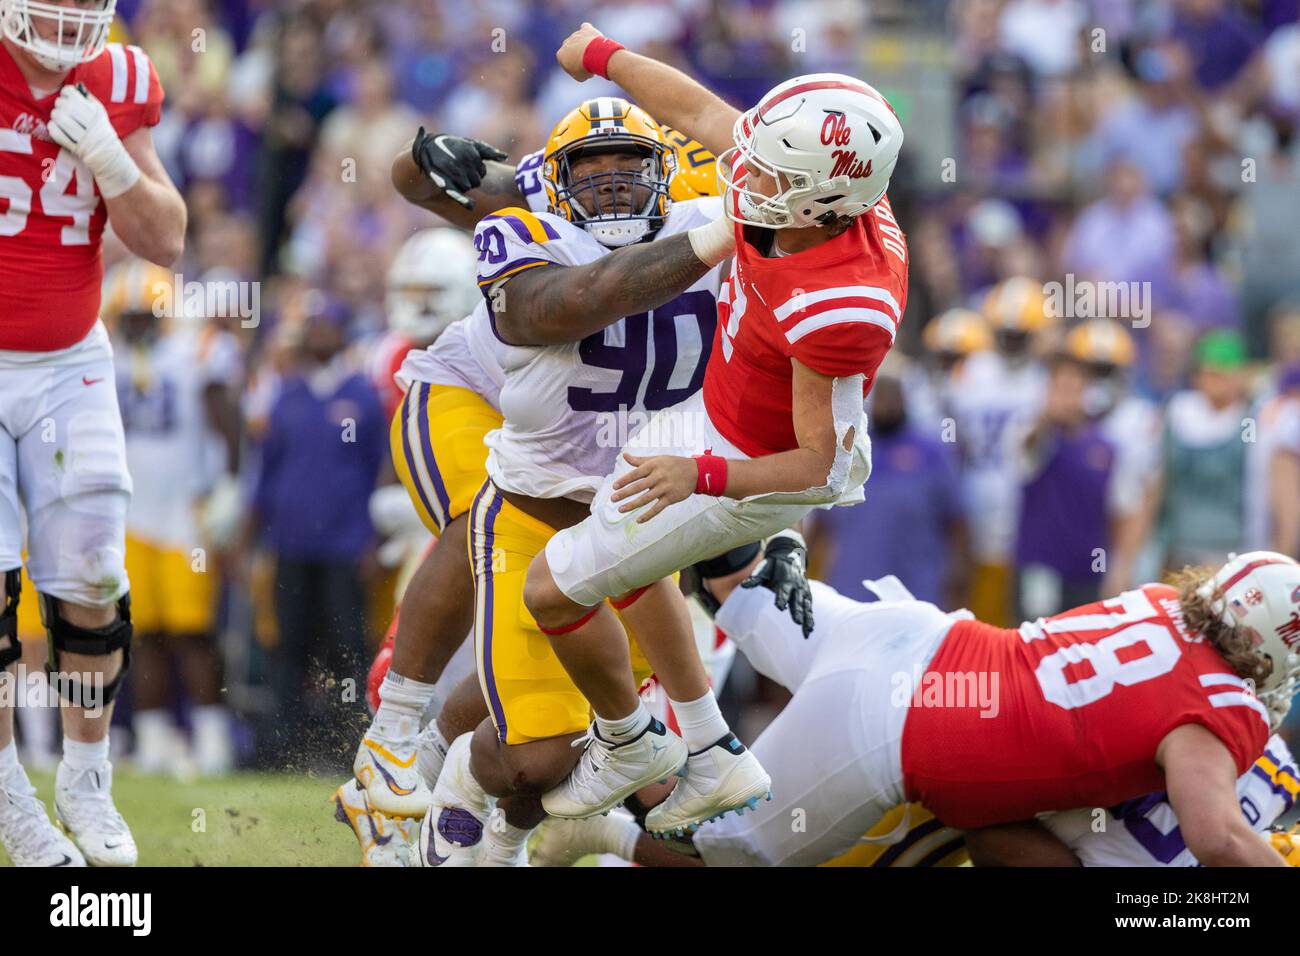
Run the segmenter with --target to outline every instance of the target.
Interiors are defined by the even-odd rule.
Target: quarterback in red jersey
[[[129,829],[112,802],[108,736],[113,701],[127,667],[132,633],[124,558],[125,519],[131,490],[108,335],[99,320],[103,230],[108,222],[130,252],[169,267],[181,254],[186,221],[185,204],[165,173],[152,144],[150,128],[159,122],[163,91],[147,55],[137,47],[106,43],[117,0],[0,0],[0,263],[0,511],[0,668],[20,659],[15,622],[24,549],[50,643],[49,668],[63,696],[64,755],[56,775],[55,807],[71,842],[54,829],[14,754],[12,706],[0,708],[0,839],[18,865],[133,865],[137,854]]]
[[[858,502],[871,465],[862,400],[878,365],[893,343],[907,294],[907,245],[884,197],[904,136],[891,106],[869,84],[841,74],[811,74],[779,84],[743,115],[680,72],[630,52],[586,24],[562,46],[557,59],[574,78],[603,74],[717,154],[725,215],[714,223],[718,251],[736,249],[730,276],[719,298],[717,330],[701,393],[654,416],[628,442],[613,474],[597,490],[588,519],[555,535],[530,568],[524,601],[597,716],[585,755],[568,779],[542,799],[548,814],[572,819],[598,813],[661,774],[615,743],[605,728],[634,733],[648,722],[625,659],[615,651],[622,631],[604,599],[630,596],[685,567],[781,532],[814,508]],[[702,687],[699,699],[670,701],[690,744],[685,776],[645,821],[653,833],[681,833],[729,811],[752,806],[768,792],[769,780],[756,758],[729,733],[703,675],[684,610],[643,630],[655,645],[642,647],[666,687]],[[810,629],[809,603],[800,573],[777,602]],[[713,251],[703,242],[694,247],[703,258]]]

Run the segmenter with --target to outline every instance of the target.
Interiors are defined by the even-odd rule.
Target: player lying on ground
[[[818,624],[807,641],[789,619],[752,590],[732,589],[747,570],[731,578],[708,581],[709,590],[723,602],[716,619],[759,672],[792,690],[793,698],[752,747],[772,775],[775,800],[742,817],[730,817],[698,832],[691,840],[655,841],[626,816],[546,821],[532,851],[533,865],[568,865],[587,854],[610,852],[644,865],[820,865],[853,850],[877,814],[869,772],[880,710],[872,696],[889,698],[895,706],[963,706],[985,712],[990,734],[998,734],[997,722],[1022,720],[1001,710],[1009,704],[1006,673],[962,684],[965,701],[933,698],[922,669],[883,671],[877,666],[889,643],[905,642],[909,626],[956,628],[969,614],[942,615],[932,605],[912,600],[894,579],[869,583],[886,601],[872,604],[850,600],[820,582],[811,582]],[[966,835],[972,857],[979,865],[1197,865],[1167,793],[1156,791],[1101,808],[1047,814],[1040,820],[970,830]],[[1267,840],[1270,826],[1292,807],[1300,788],[1292,756],[1281,738],[1273,734],[1260,757],[1236,780],[1233,797],[1235,815]],[[867,838],[889,862],[905,854],[922,866],[959,837],[914,803],[902,814],[892,809],[888,829],[876,824]],[[1082,660],[1093,659],[1104,642],[1075,642],[1082,636],[1056,626],[1097,611],[1096,605],[1004,633],[1019,645],[1025,631],[1056,628]],[[1034,760],[1016,767],[1018,781],[1034,777]],[[1101,738],[1101,750],[1114,753],[1120,731]],[[1033,745],[1050,749],[1060,741],[1046,735]],[[1152,586],[1148,589],[1168,599],[1174,590]],[[1139,684],[1113,692],[1133,696]],[[860,720],[844,721],[845,714],[860,714]],[[1177,706],[1177,693],[1166,702]]]
[[[645,753],[615,746],[604,726],[644,727],[650,719],[637,696],[620,625],[603,601],[642,588],[701,560],[791,526],[815,507],[859,500],[870,466],[863,411],[864,388],[893,340],[906,298],[906,246],[884,196],[903,136],[897,117],[875,90],[858,80],[837,74],[806,75],[779,85],[743,116],[675,69],[625,51],[586,26],[568,39],[558,55],[562,66],[578,80],[604,73],[716,150],[735,144],[719,157],[726,215],[733,221],[738,256],[719,301],[718,332],[701,393],[656,415],[629,441],[582,523],[556,535],[529,571],[524,601],[600,721],[575,772],[542,801],[552,815],[579,818],[608,808],[611,777],[635,791],[662,775]],[[759,795],[714,706],[688,718],[696,726],[686,775],[646,822],[653,832],[683,832]],[[667,667],[689,666],[696,654],[689,632],[679,620],[667,619],[655,630],[649,652],[666,684],[677,678]]]
[[[160,121],[163,92],[147,55],[138,48],[106,43],[117,0],[0,0],[0,278],[5,317],[0,330],[0,669],[17,662],[16,613],[24,546],[21,508],[25,509],[27,566],[49,638],[49,670],[62,674],[64,754],[56,775],[55,810],[77,847],[55,831],[15,756],[11,706],[0,707],[0,839],[19,865],[132,864],[138,856],[129,830],[112,802],[108,733],[114,699],[128,666],[132,630],[124,559],[126,514],[131,490],[108,335],[98,320],[102,275],[101,238],[107,222],[130,252],[167,267],[182,253],[186,212],[155,151],[149,129]]]
[[[477,689],[456,695],[457,711],[447,720],[429,721],[444,668],[472,628],[473,580],[467,551],[458,544],[466,538],[468,507],[486,479],[486,435],[501,426],[499,392],[505,376],[494,350],[497,342],[485,303],[475,288],[474,314],[435,334],[433,344],[413,342],[395,377],[404,394],[391,433],[395,469],[428,531],[457,545],[431,550],[412,575],[394,637],[392,666],[379,689],[380,706],[358,750],[353,772],[363,784],[370,811],[394,817],[421,817],[428,806],[432,789],[450,741],[488,716]],[[499,161],[503,154],[487,144],[422,130],[393,164],[392,181],[405,198],[469,230],[497,208],[525,206],[533,212],[546,212],[549,204],[540,174],[545,148],[528,155],[515,167]],[[410,303],[412,290],[439,316],[447,302],[446,290],[458,289],[462,279],[448,271],[460,265],[460,254],[429,248],[433,239],[412,239],[412,254],[436,255],[438,262],[417,261],[399,273],[401,300]],[[662,131],[677,160],[669,191],[675,202],[716,194],[713,155],[685,134],[663,126]],[[359,796],[347,793],[353,811],[361,810]],[[414,729],[419,720],[429,720],[418,741]],[[411,275],[422,277],[423,287],[411,290]],[[472,265],[463,280],[472,281]]]

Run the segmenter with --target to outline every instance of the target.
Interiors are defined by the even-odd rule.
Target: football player
[[[541,174],[551,214],[508,206],[483,219],[475,230],[480,280],[505,377],[500,399],[506,422],[488,436],[488,477],[471,512],[470,543],[476,594],[475,630],[480,680],[492,719],[453,743],[421,831],[422,859],[428,865],[519,862],[527,834],[544,816],[538,796],[561,781],[581,755],[571,745],[588,729],[594,708],[599,730],[623,746],[654,756],[659,778],[669,776],[686,761],[680,741],[658,721],[601,724],[603,706],[584,697],[560,664],[538,625],[520,604],[527,567],[557,530],[575,525],[587,514],[593,490],[612,463],[626,431],[641,424],[649,412],[676,404],[700,388],[716,321],[716,301],[730,236],[717,199],[672,203],[669,192],[675,158],[658,125],[642,110],[621,99],[600,96],[573,110],[557,124],[547,144]],[[689,628],[686,606],[674,582],[613,596],[627,678],[638,685],[654,668],[671,699],[693,701],[709,692],[701,667],[688,684],[674,685],[661,661],[647,662],[624,634],[623,624],[636,636],[679,613]],[[505,822],[483,834],[489,796],[498,797]],[[637,788],[615,779],[609,798],[613,806]]]
[[[1041,344],[1053,325],[1041,282],[1021,275],[997,283],[984,297],[982,312],[993,331],[994,349],[975,352],[963,364],[962,373],[949,388],[948,401],[963,462],[963,478],[976,553],[971,588],[970,607],[980,619],[1003,625],[1013,623],[1011,563],[1021,483],[1014,464],[1016,426],[1033,421],[1041,407],[1046,387],[1046,370],[1040,358]]]
[[[449,719],[429,721],[417,738],[418,721],[426,719],[447,663],[473,627],[473,580],[467,552],[459,546],[432,549],[417,568],[407,588],[392,647],[392,665],[381,679],[375,720],[359,747],[353,771],[366,790],[371,811],[398,817],[422,817],[449,744],[460,733],[472,729],[488,715],[477,687],[458,689]],[[486,303],[475,289],[477,306],[471,316],[446,328],[428,348],[410,350],[394,378],[402,393],[390,436],[394,467],[429,532],[453,542],[465,540],[468,506],[487,478],[485,436],[502,425],[499,394],[505,376],[495,352],[496,340]],[[504,206],[525,206],[532,212],[546,212],[549,201],[540,176],[545,148],[528,155],[515,167],[502,163],[503,154],[487,144],[422,130],[393,164],[392,180],[406,199],[470,230],[487,214]],[[715,182],[713,156],[685,134],[663,126],[662,135],[675,154],[670,198],[684,200],[711,194]]]
[[[835,716],[857,708],[868,689],[851,675],[869,663],[859,652],[875,635],[872,623],[890,605],[856,602],[815,581],[810,583],[818,609],[817,626],[807,641],[789,619],[736,585],[748,569],[733,577],[707,581],[710,592],[723,602],[717,619],[758,671],[793,691],[793,700],[753,744],[756,753],[772,773],[777,800],[742,818],[730,817],[684,841],[654,841],[625,816],[546,822],[530,856],[535,865],[568,865],[586,854],[608,852],[645,865],[798,865],[859,866],[955,864],[966,859],[961,832],[945,826],[918,802],[894,807],[863,837],[855,836],[855,813],[863,801],[862,779],[851,758],[872,734]],[[1184,841],[1168,794],[1156,791],[1101,809],[1079,809],[1042,815],[1039,821],[975,829],[964,836],[978,865],[1198,866]],[[1268,739],[1262,755],[1237,778],[1235,788],[1240,817],[1266,841],[1273,822],[1291,809],[1300,790],[1293,759],[1283,740],[1275,734]],[[920,678],[920,671],[897,671],[882,680],[902,707]],[[897,609],[911,597],[889,578],[867,584]],[[969,620],[969,613],[959,611],[951,620]],[[925,706],[924,691],[910,705]]]
[[[132,620],[136,635],[133,699],[134,763],[144,773],[170,773],[186,749],[178,746],[179,732],[169,713],[173,663],[192,704],[193,746],[187,750],[198,773],[217,776],[233,767],[230,717],[221,700],[222,669],[214,632],[218,577],[217,546],[203,527],[204,506],[220,481],[236,481],[240,441],[237,404],[243,357],[235,337],[201,315],[187,313],[167,269],[130,259],[114,268],[106,280],[102,314],[114,337],[117,393],[125,430],[127,463],[135,485],[127,518],[126,570],[132,583]],[[170,289],[171,307],[159,309]],[[185,472],[177,474],[177,462],[185,462]]]
[[[62,675],[64,754],[56,775],[55,808],[76,847],[53,829],[14,755],[11,709],[0,712],[0,836],[16,863],[35,864],[134,864],[138,855],[130,831],[112,802],[108,734],[112,703],[127,668],[132,631],[124,556],[125,523],[130,490],[109,338],[98,318],[102,275],[101,239],[106,223],[133,254],[169,267],[182,251],[187,212],[153,148],[150,129],[160,121],[163,90],[148,56],[138,47],[106,43],[117,0],[0,0],[0,227],[0,480],[0,571],[5,576],[0,615],[0,667],[18,659],[14,623],[23,546],[20,507],[27,517],[27,565],[48,635],[50,670]]]
[[[817,506],[858,501],[870,467],[863,408],[864,390],[894,339],[907,296],[907,244],[884,196],[902,143],[902,126],[884,98],[858,79],[837,74],[804,75],[780,84],[743,115],[677,70],[627,51],[586,23],[560,48],[559,62],[576,80],[604,74],[714,151],[725,150],[718,162],[737,260],[720,298],[718,330],[701,393],[657,414],[631,439],[593,498],[590,517],[552,538],[529,572],[525,603],[598,717],[579,765],[563,784],[546,794],[543,805],[552,816],[583,817],[608,809],[624,788],[637,789],[662,777],[657,751],[625,746],[622,733],[638,734],[650,723],[629,671],[622,630],[604,600],[644,589],[680,569],[786,528]],[[687,740],[656,743],[688,754],[687,774],[646,820],[652,832],[681,832],[765,796],[768,778],[728,731],[711,692],[683,699],[672,685],[696,685],[702,672],[689,629],[677,615],[662,618],[642,643],[666,687]],[[811,626],[804,593],[792,603],[792,614]],[[551,295],[542,279],[527,288],[530,295]]]

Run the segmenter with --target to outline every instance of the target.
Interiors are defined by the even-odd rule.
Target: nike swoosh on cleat
[[[402,760],[381,745],[369,740],[364,740],[363,743],[367,748],[377,753],[393,764],[404,769],[410,768],[413,764],[416,758],[416,754],[414,751],[406,760]]]
[[[376,761],[374,765],[376,769],[384,779],[390,791],[396,795],[403,796],[411,795],[415,792],[415,788],[403,788],[397,785],[395,779],[386,770],[381,764]]]
[[[58,863],[53,864],[54,867],[70,866],[72,864],[72,860],[70,856],[64,854],[62,861]]]

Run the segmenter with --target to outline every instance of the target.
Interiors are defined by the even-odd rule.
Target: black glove
[[[485,142],[443,134],[430,134],[421,126],[412,146],[412,157],[418,168],[430,178],[436,186],[456,202],[468,209],[473,208],[475,202],[465,194],[480,185],[486,173],[485,159],[500,161],[508,158],[506,153]]]
[[[741,584],[742,588],[765,587],[774,593],[777,610],[789,610],[792,620],[801,627],[805,639],[809,637],[814,627],[812,597],[806,574],[806,546],[802,537],[798,532],[787,529],[769,540],[766,546],[763,560],[752,575]]]

